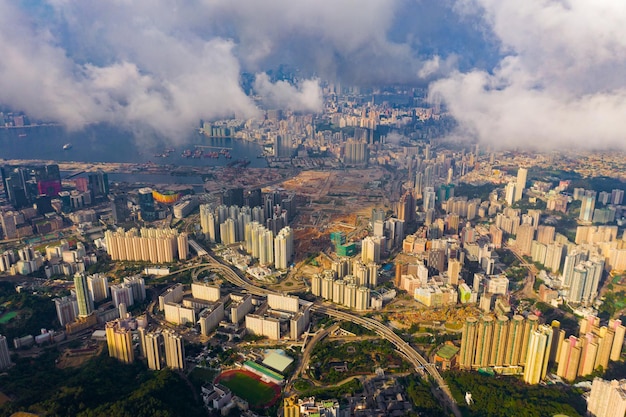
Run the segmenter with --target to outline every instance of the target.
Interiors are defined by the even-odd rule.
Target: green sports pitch
[[[234,394],[248,402],[250,406],[255,407],[261,406],[271,401],[276,395],[275,390],[269,385],[262,382],[257,379],[242,372],[238,372],[220,379],[219,383],[229,388]]]
[[[9,322],[11,320],[16,317],[18,313],[14,311],[13,312],[9,312],[1,316],[0,317],[0,324],[5,324]]]

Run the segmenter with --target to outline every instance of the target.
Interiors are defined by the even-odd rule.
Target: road
[[[403,354],[422,376],[425,370],[433,380],[437,386],[436,392],[441,392],[440,399],[456,417],[462,417],[456,402],[453,397],[451,392],[445,381],[441,376],[434,364],[431,364],[423,357],[408,343],[399,336],[391,329],[385,325],[373,319],[359,316],[351,313],[335,309],[330,306],[317,302],[312,305],[311,310],[317,313],[325,314],[331,317],[356,323],[367,329],[374,331],[378,335],[394,344],[396,348]],[[245,278],[241,276],[230,267],[221,263],[216,259],[207,254],[206,258],[210,261],[212,268],[223,273],[223,277],[235,285],[245,289],[252,294],[262,296],[277,292],[258,287]]]
[[[528,272],[527,276],[524,280],[524,285],[520,290],[516,291],[516,295],[517,295],[521,298],[531,298],[536,299],[537,295],[534,290],[535,277],[538,273],[537,267],[533,263],[528,263],[518,251],[516,247],[507,245],[505,243],[504,248],[510,251],[520,262],[520,266],[526,268]]]

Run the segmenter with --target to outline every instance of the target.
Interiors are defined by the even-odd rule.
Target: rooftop
[[[282,373],[294,360],[280,351],[275,350],[271,350],[265,357],[262,363],[265,365]]]
[[[448,360],[452,358],[459,350],[459,348],[455,346],[450,344],[446,344],[437,352],[437,356]]]

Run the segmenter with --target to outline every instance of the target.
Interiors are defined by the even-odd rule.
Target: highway
[[[456,417],[461,417],[461,413],[454,399],[450,390],[445,381],[441,376],[434,364],[431,364],[412,347],[391,329],[385,325],[373,319],[359,316],[354,314],[332,308],[319,302],[312,304],[311,311],[318,313],[325,314],[331,317],[356,323],[367,329],[374,331],[376,334],[394,344],[396,348],[406,357],[422,376],[425,370],[433,380],[437,386],[437,392],[441,393],[440,398],[450,411],[452,411]],[[264,296],[270,293],[278,293],[273,291],[262,288],[256,286],[248,280],[242,277],[230,267],[223,264],[208,254],[205,258],[209,259],[212,269],[217,270],[223,273],[224,278],[233,284],[245,289],[250,293],[255,295]]]
[[[527,262],[519,252],[517,248],[513,245],[509,245],[505,244],[502,248],[509,250],[520,262],[520,266],[526,268],[528,272],[528,274],[524,280],[523,286],[515,294],[520,298],[532,298],[536,299],[537,295],[534,290],[534,285],[536,277],[538,273],[537,267],[533,264]]]

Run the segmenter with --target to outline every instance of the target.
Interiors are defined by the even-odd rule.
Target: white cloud
[[[626,3],[607,0],[588,1],[582,0],[530,0],[521,3],[509,0],[463,0],[458,3],[465,12],[482,14],[486,31],[497,36],[504,57],[493,71],[476,70],[465,73],[457,72],[446,78],[437,81],[430,86],[431,97],[443,98],[453,116],[459,120],[462,133],[499,146],[509,146],[547,148],[579,147],[586,148],[625,148],[626,112],[626,38],[621,36],[626,15]]]
[[[297,111],[318,112],[322,110],[323,104],[322,92],[318,80],[305,80],[294,86],[285,81],[279,81],[272,83],[267,74],[261,73],[256,75],[254,86],[255,91],[262,97],[265,104],[271,108],[287,109]]]

